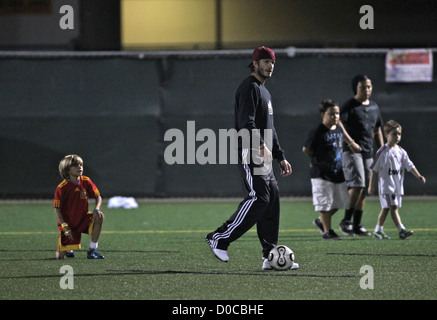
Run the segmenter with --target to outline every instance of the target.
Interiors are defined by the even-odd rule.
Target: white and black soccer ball
[[[277,245],[270,251],[268,257],[268,261],[271,267],[276,270],[280,271],[289,270],[292,266],[295,259],[294,252],[288,247],[284,245]]]

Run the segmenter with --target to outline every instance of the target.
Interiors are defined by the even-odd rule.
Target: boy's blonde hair
[[[73,154],[71,155],[67,155],[60,161],[59,168],[59,172],[62,178],[64,179],[68,179],[69,177],[69,171],[72,166],[83,165],[83,161],[81,157],[77,155]]]
[[[402,130],[402,126],[396,121],[394,120],[390,120],[385,123],[383,128],[385,137],[386,136],[390,134],[390,132],[391,132],[395,130],[400,132],[401,134]]]

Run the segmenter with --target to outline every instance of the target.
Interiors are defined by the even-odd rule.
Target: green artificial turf
[[[339,241],[323,241],[319,232],[313,227],[312,222],[317,216],[310,201],[302,200],[281,201],[281,227],[279,243],[289,246],[294,252],[301,269],[294,271],[261,271],[261,250],[255,227],[229,247],[230,262],[224,263],[214,257],[204,239],[205,234],[220,226],[237,207],[239,201],[171,202],[141,202],[138,209],[108,209],[103,206],[106,217],[98,249],[106,258],[102,260],[90,260],[85,258],[90,236],[82,235],[82,250],[76,251],[76,258],[59,261],[54,258],[57,239],[57,222],[50,203],[0,204],[0,300],[137,300],[297,300],[357,299],[362,300],[414,300],[418,299],[435,300],[437,296],[437,220],[435,216],[436,200],[404,200],[400,213],[404,224],[415,232],[410,238],[399,240],[392,220],[388,216],[385,230],[393,239],[387,240],[357,237],[344,237]],[[368,200],[362,223],[372,232],[380,209],[377,200]],[[62,289],[61,283],[67,283],[61,270],[64,265],[70,266],[73,273],[72,289]],[[342,211],[333,217],[333,225],[338,231],[338,224],[343,215]],[[373,270],[373,279],[369,278],[369,269]],[[360,283],[372,287],[365,289]]]

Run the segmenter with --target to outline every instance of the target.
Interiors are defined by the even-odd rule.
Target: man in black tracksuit
[[[235,128],[241,135],[239,142],[239,168],[243,186],[244,198],[235,213],[221,226],[214,231],[206,235],[206,239],[214,255],[222,261],[229,261],[227,249],[231,242],[235,241],[256,224],[258,236],[263,249],[263,258],[267,258],[269,251],[277,244],[279,228],[279,215],[280,209],[278,184],[272,169],[272,158],[277,160],[281,170],[281,176],[285,177],[290,175],[292,171],[291,165],[285,158],[284,153],[279,144],[273,121],[273,111],[270,94],[264,85],[266,79],[272,77],[275,61],[275,54],[270,48],[260,47],[254,50],[251,65],[251,75],[243,81],[237,90],[235,101]],[[263,263],[263,269],[268,268]]]

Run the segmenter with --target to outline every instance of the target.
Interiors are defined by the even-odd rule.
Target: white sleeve
[[[408,153],[404,150],[403,151],[403,158],[402,156],[403,161],[402,165],[408,172],[412,170],[415,166],[413,162],[409,159]]]

